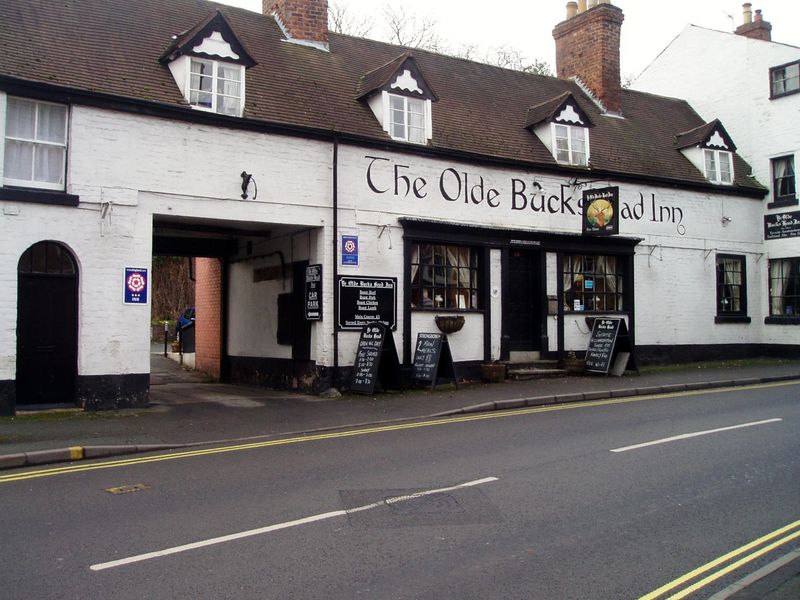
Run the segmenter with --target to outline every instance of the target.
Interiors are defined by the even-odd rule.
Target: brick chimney
[[[307,42],[312,45],[328,47],[328,0],[262,0],[262,12],[266,15],[274,15],[289,38],[298,42]]]
[[[771,41],[771,31],[772,27],[770,23],[763,20],[760,8],[755,11],[755,18],[752,17],[751,3],[743,3],[743,24],[736,28],[735,33],[750,38],[765,41]]]
[[[558,24],[552,32],[556,43],[556,73],[559,78],[566,79],[577,78],[602,104],[609,113],[621,113],[620,43],[621,27],[624,17],[621,9],[603,0],[588,3],[588,8],[581,12],[584,2],[579,2],[577,14]],[[570,2],[568,8],[568,16],[575,14]]]

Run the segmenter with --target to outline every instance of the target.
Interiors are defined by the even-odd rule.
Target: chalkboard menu
[[[414,354],[412,369],[412,379],[420,381],[430,382],[433,388],[438,378],[448,378],[456,382],[452,357],[447,336],[441,333],[433,333],[419,332],[417,338]]]
[[[322,264],[314,264],[306,267],[305,272],[305,319],[309,321],[316,321],[322,319]]]
[[[800,237],[800,211],[794,211],[792,212],[764,215],[764,236],[765,240],[770,240],[788,238]]]
[[[394,386],[399,380],[399,363],[391,331],[384,324],[377,323],[363,327],[359,340],[352,372],[350,390],[357,393],[372,394],[377,386],[384,388]]]
[[[338,312],[338,328],[344,330],[358,330],[366,325],[381,323],[394,330],[396,326],[397,298],[397,278],[381,277],[371,277],[339,276],[338,281],[338,293],[339,297]]]
[[[624,320],[619,318],[597,318],[594,323],[585,359],[585,370],[590,371],[608,373],[613,359],[618,337],[622,331],[627,335],[627,330]]]

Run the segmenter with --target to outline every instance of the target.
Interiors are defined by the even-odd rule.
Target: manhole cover
[[[131,493],[145,490],[150,489],[147,485],[140,483],[136,484],[126,485],[115,487],[105,488],[104,491],[116,495]]]

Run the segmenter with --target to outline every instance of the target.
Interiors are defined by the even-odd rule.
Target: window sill
[[[795,196],[790,198],[778,199],[773,202],[767,204],[767,209],[781,208],[798,205],[798,200]]]
[[[772,100],[789,96],[799,93],[800,93],[800,88],[792,90],[785,92],[784,92],[777,94],[773,94],[770,96],[770,100]]]
[[[796,316],[771,316],[765,317],[764,324],[784,325],[800,325],[800,315]]]
[[[79,196],[58,191],[26,189],[16,188],[4,187],[0,189],[0,200],[44,204],[66,206],[78,206],[79,202]]]
[[[715,324],[729,324],[731,323],[736,324],[747,324],[751,323],[751,317],[743,315],[719,315],[715,317]]]
[[[415,312],[438,313],[446,313],[469,314],[482,314],[486,311],[482,309],[469,309],[447,308],[442,307],[438,308],[434,307],[417,307],[412,305],[410,310]]]

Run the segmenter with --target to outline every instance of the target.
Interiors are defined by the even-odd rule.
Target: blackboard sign
[[[585,370],[595,372],[608,373],[613,359],[618,337],[622,331],[627,332],[624,320],[619,318],[596,318],[594,323],[585,359]]]
[[[764,236],[765,240],[770,240],[788,238],[800,237],[800,211],[794,211],[792,212],[764,215]]]
[[[358,393],[372,394],[378,385],[382,388],[395,387],[399,379],[399,363],[391,331],[384,324],[377,323],[363,327],[359,340],[352,372],[350,391]]]
[[[381,323],[394,330],[396,326],[397,298],[397,278],[381,277],[371,277],[339,276],[338,281],[339,304],[338,327],[343,330],[358,330],[367,325]]]
[[[439,333],[433,333],[419,332],[417,338],[414,354],[412,370],[412,379],[420,381],[430,382],[433,388],[438,378],[451,378],[457,385],[451,353],[446,335]]]
[[[322,319],[322,264],[314,264],[306,267],[305,272],[305,319],[309,321],[317,321]]]

